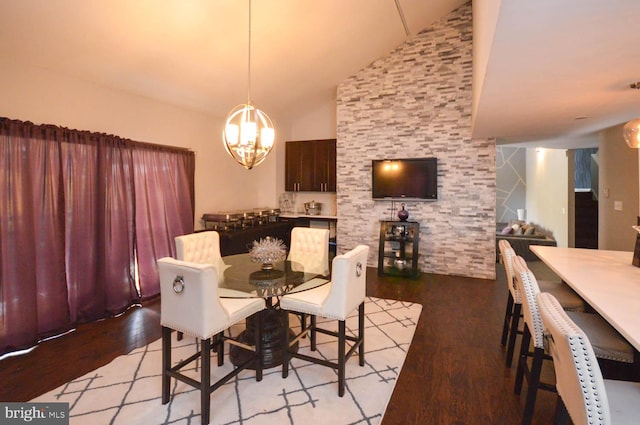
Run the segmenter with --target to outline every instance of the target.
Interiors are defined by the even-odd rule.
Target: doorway
[[[598,175],[599,171],[598,152],[598,148],[587,148],[574,150],[575,168],[575,198],[574,221],[575,243],[575,248],[583,248],[598,249],[598,202],[599,198],[598,189]]]

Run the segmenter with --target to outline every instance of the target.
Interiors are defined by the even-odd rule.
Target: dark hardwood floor
[[[524,393],[519,397],[513,394],[515,364],[510,370],[504,366],[505,353],[500,344],[501,324],[503,318],[507,291],[503,271],[498,264],[497,281],[448,276],[424,274],[416,281],[397,278],[378,278],[375,268],[368,268],[367,295],[421,303],[423,308],[413,341],[382,423],[386,425],[433,424],[520,424]],[[133,308],[120,317],[81,326],[75,331],[62,337],[44,342],[29,354],[0,360],[0,401],[27,401],[72,379],[110,362],[114,358],[160,337],[159,305],[157,301],[140,308]],[[550,424],[555,406],[556,394],[539,391],[534,424]]]

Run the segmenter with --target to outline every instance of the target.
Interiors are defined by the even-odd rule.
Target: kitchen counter
[[[301,213],[281,213],[280,212],[279,217],[284,218],[304,218],[322,220],[337,220],[337,216],[333,215],[312,215]]]
[[[252,242],[268,236],[282,240],[286,246],[290,246],[290,234],[293,223],[281,222],[274,222],[241,229],[228,230],[219,232],[220,242],[220,247],[221,255],[224,256],[245,253],[249,251],[252,245]]]
[[[279,218],[280,221],[293,223],[293,226],[298,226],[322,228],[328,228],[330,233],[329,236],[329,249],[330,259],[334,257],[337,253],[336,233],[337,221],[337,216],[333,215],[313,215],[301,213],[280,213]]]

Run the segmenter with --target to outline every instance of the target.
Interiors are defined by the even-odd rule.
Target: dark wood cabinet
[[[419,253],[419,236],[420,226],[418,222],[402,221],[381,221],[380,226],[379,254],[378,259],[378,276],[391,275],[415,278],[419,277],[418,263]]]
[[[285,152],[285,191],[336,192],[336,139],[327,139],[325,140],[299,141],[291,141],[286,143]]]
[[[314,148],[314,170],[315,174],[314,187],[313,191],[332,192],[336,191],[336,139],[330,139],[332,140],[316,141]]]
[[[301,142],[286,142],[285,147],[285,191],[297,191],[300,184],[302,171],[301,150]]]

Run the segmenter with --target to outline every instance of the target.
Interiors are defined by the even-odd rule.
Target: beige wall
[[[0,84],[3,88],[0,106],[0,116],[37,123],[52,124],[76,129],[108,133],[139,141],[192,148],[196,154],[196,197],[195,228],[201,227],[200,218],[205,212],[226,211],[240,208],[277,207],[276,171],[284,168],[278,155],[272,155],[260,166],[248,171],[237,164],[227,155],[222,144],[221,135],[224,117],[216,117],[162,103],[143,97],[130,94],[50,72],[46,70],[13,63],[0,59]],[[279,129],[286,135],[287,123]],[[277,124],[278,117],[272,117]]]
[[[336,94],[335,89],[309,101],[308,107],[301,111],[296,111],[296,114],[289,114],[283,123],[289,130],[282,140],[311,140],[336,138]],[[303,192],[295,194],[295,209],[299,211],[303,210],[305,202],[314,201],[322,203],[322,214],[336,215],[336,193]],[[284,174],[285,169],[284,165],[285,158],[284,143],[282,143],[278,154],[278,164],[283,164],[278,166],[276,181],[278,196],[284,192],[285,185]]]
[[[568,184],[568,164],[566,150],[558,149],[547,149],[527,148],[527,191],[526,200],[527,220],[551,231],[559,246],[568,247],[568,220],[569,206],[567,192]]]
[[[473,86],[472,109],[472,128],[477,120],[477,111],[487,70],[487,65],[491,51],[495,31],[502,1],[501,0],[472,1],[473,23]]]
[[[599,173],[599,230],[598,241],[599,249],[632,251],[635,245],[636,233],[631,226],[636,224],[639,213],[639,187],[638,152],[629,148],[625,143],[622,136],[622,125],[605,130],[600,134],[599,155],[600,160]],[[528,220],[536,223],[553,232],[559,247],[573,246],[574,236],[572,229],[574,225],[571,219],[573,208],[573,156],[564,150],[552,149],[540,149],[528,148],[527,153],[527,198],[526,207]],[[621,211],[615,208],[616,201],[621,203]]]
[[[636,224],[638,214],[638,186],[639,181],[638,164],[638,152],[628,147],[624,141],[622,134],[622,125],[608,129],[601,133],[599,149],[600,164],[599,183],[599,236],[598,241],[599,249],[603,249],[633,251],[637,233],[630,227]],[[615,202],[621,203],[622,211],[615,209]]]

